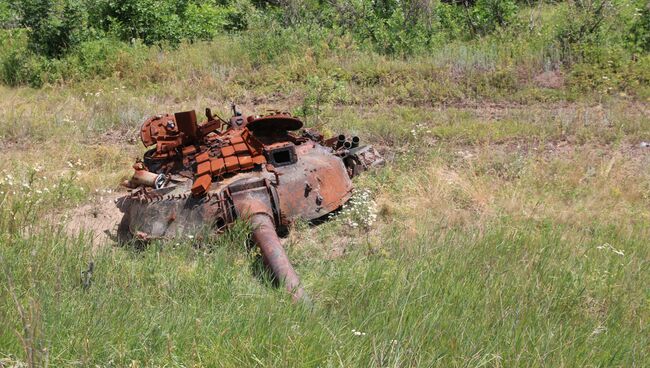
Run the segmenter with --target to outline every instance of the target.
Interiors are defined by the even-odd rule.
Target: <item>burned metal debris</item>
[[[297,219],[310,221],[324,216],[342,206],[352,195],[352,177],[384,161],[372,146],[362,146],[358,137],[347,138],[344,134],[326,140],[317,130],[303,129],[303,122],[287,113],[275,111],[265,115],[243,117],[233,105],[233,116],[227,121],[216,116],[206,109],[206,121],[199,125],[194,111],[154,116],[145,121],[140,132],[141,140],[146,147],[152,147],[135,163],[133,176],[123,184],[131,189],[130,194],[117,200],[118,206],[124,215],[120,225],[120,232],[143,241],[188,235],[208,226],[219,232],[238,218],[250,221],[253,229],[252,238],[260,249],[263,259],[278,280],[283,282],[296,301],[305,297],[298,276],[289,261],[275,230],[287,226]]]

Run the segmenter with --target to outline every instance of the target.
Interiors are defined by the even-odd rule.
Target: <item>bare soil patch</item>
[[[565,84],[565,79],[563,74],[559,71],[547,71],[537,75],[534,79],[535,85],[542,88],[555,89],[562,89]]]
[[[117,227],[122,217],[122,213],[118,209],[115,204],[115,200],[125,193],[114,193],[96,198],[91,202],[71,210],[67,215],[66,230],[70,235],[75,235],[82,231],[92,235],[93,246],[99,246],[108,243],[112,243],[116,241]]]

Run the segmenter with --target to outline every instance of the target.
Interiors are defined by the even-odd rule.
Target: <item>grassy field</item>
[[[140,68],[109,77],[46,86],[40,89],[0,87],[0,366],[266,366],[352,367],[459,366],[611,366],[644,367],[650,366],[650,171],[650,149],[640,144],[650,140],[648,86],[634,86],[612,93],[600,75],[602,87],[585,94],[574,82],[583,75],[544,68],[548,54],[486,42],[448,47],[424,58],[394,59],[344,48],[293,53],[282,60],[259,64],[245,62],[230,38],[207,44],[184,45],[174,51],[151,50]],[[70,210],[85,204],[111,201],[133,162],[144,150],[136,141],[139,124],[150,114],[211,107],[225,115],[230,101],[238,102],[246,114],[276,108],[307,114],[306,121],[330,134],[345,132],[377,146],[389,160],[387,166],[354,180],[359,193],[345,213],[320,226],[298,223],[284,243],[315,305],[311,309],[292,304],[284,291],[273,287],[257,272],[260,260],[246,249],[247,224],[239,224],[224,236],[197,247],[189,239],[153,244],[143,251],[95,240],[89,232],[71,233],[65,227]],[[85,290],[79,276],[92,260],[95,265],[92,285]]]

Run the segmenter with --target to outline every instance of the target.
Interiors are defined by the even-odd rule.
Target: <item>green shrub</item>
[[[16,86],[22,84],[32,84],[27,82],[33,80],[35,76],[28,72],[30,66],[34,65],[35,61],[30,57],[34,55],[28,49],[28,38],[26,32],[22,30],[6,30],[0,32],[0,82],[10,86]],[[38,82],[34,85],[40,85]]]
[[[138,45],[128,45],[123,42],[112,39],[105,38],[103,39],[90,41],[82,43],[73,50],[61,61],[65,68],[64,79],[69,80],[79,80],[87,78],[100,77],[108,77],[117,72],[124,72],[123,68],[135,68],[137,61],[135,57],[140,49]]]
[[[210,40],[220,31],[221,31],[228,22],[228,17],[230,13],[230,8],[216,7],[207,3],[196,4],[196,3],[189,4],[185,13],[183,30],[185,37],[191,40]]]
[[[411,54],[425,50],[431,39],[431,34],[421,22],[415,22],[409,23],[406,15],[401,8],[396,8],[388,17],[384,18],[378,17],[374,19],[369,27],[371,30],[371,38],[376,50],[382,53],[388,54],[405,55]]]
[[[646,2],[644,6],[641,1],[638,1],[636,5],[633,22],[630,28],[628,38],[632,46],[635,51],[644,52],[650,52],[650,3]]]
[[[88,13],[85,7],[85,2],[78,0],[20,0],[15,2],[21,25],[28,29],[30,48],[36,52],[51,58],[60,57],[70,48],[89,38],[91,31],[88,24]]]
[[[339,101],[345,101],[347,98],[347,90],[344,82],[338,80],[334,77],[329,76],[321,77],[314,75],[307,77],[306,86],[306,93],[302,105],[297,114],[307,118],[312,116],[319,120],[324,107],[332,102]]]
[[[451,4],[440,4],[438,13],[441,26],[452,38],[462,38],[467,39],[479,36],[484,36],[493,32],[499,28],[511,25],[515,20],[515,16],[518,9],[515,0],[478,0],[474,2],[455,2]]]
[[[17,23],[17,18],[14,10],[10,7],[9,2],[0,2],[0,29],[6,29],[15,27]]]
[[[162,0],[129,0],[119,1],[99,0],[94,7],[91,23],[98,26],[105,31],[117,35],[120,39],[128,41],[138,39],[149,45],[168,43],[174,45],[179,43],[183,37],[183,24],[181,17],[186,12],[188,1]]]
[[[255,67],[275,61],[282,57],[286,57],[299,54],[303,52],[308,48],[317,52],[328,37],[328,30],[317,26],[311,27],[298,25],[294,27],[290,28],[283,26],[276,18],[268,17],[259,12],[255,12],[249,16],[249,29],[241,33],[240,41],[241,49],[247,54],[249,61]]]
[[[106,38],[82,42],[70,50],[65,56],[55,59],[38,54],[29,49],[23,32],[14,32],[15,35],[2,41],[0,45],[5,51],[0,51],[0,82],[9,86],[26,85],[34,87],[41,87],[42,85],[89,78],[102,78],[109,77],[116,73],[128,72],[136,68],[140,61],[140,57],[146,54],[146,49],[138,45],[129,45],[117,40]]]
[[[562,58],[565,64],[585,61],[586,54],[585,51],[595,51],[589,46],[602,43],[604,39],[603,28],[608,17],[612,16],[613,10],[611,1],[607,0],[572,0],[563,14],[563,22],[558,25],[556,36],[562,54]]]
[[[647,97],[648,87],[650,83],[650,55],[645,55],[636,59],[630,59],[623,50],[605,50],[592,46],[582,52],[588,54],[588,62],[581,62],[573,65],[568,77],[568,87],[577,92],[596,92],[603,95],[607,95],[623,93],[628,95],[632,95],[642,98]]]
[[[148,45],[177,45],[183,40],[200,40],[211,39],[219,32],[225,29],[237,30],[245,28],[246,6],[250,6],[249,2],[242,0],[229,5],[217,5],[214,1],[200,0],[125,0],[121,1],[103,0],[16,0],[15,5],[21,26],[29,30],[30,47],[34,52],[52,58],[59,58],[82,42],[99,39],[107,36],[130,42],[140,40]],[[0,25],[11,19],[11,8],[0,5]]]
[[[468,27],[472,35],[484,35],[494,32],[497,28],[507,26],[513,22],[517,7],[515,1],[511,0],[478,0],[468,14],[468,20],[467,18]]]
[[[24,56],[15,49],[13,49],[3,56],[1,60],[0,69],[0,80],[5,84],[11,86],[16,86],[21,83],[23,78],[20,77],[21,71],[25,61]]]
[[[183,40],[208,40],[225,30],[240,30],[246,28],[246,14],[251,8],[249,1],[243,0],[232,2],[227,1],[183,0],[125,0],[121,1],[95,0],[94,15],[91,19],[92,24],[106,32],[114,34],[123,41],[141,40],[148,45],[177,45]]]

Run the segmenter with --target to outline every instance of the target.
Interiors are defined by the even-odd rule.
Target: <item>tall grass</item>
[[[552,219],[518,220],[505,216],[496,218],[478,232],[474,227],[446,229],[430,225],[440,220],[433,209],[423,209],[413,228],[405,229],[399,224],[388,225],[367,245],[382,251],[369,251],[362,240],[343,257],[330,260],[301,257],[301,247],[294,245],[289,250],[315,303],[314,310],[291,304],[285,294],[255,278],[245,248],[245,235],[238,233],[202,249],[186,242],[152,245],[143,251],[106,247],[92,253],[83,235],[72,239],[53,229],[20,237],[3,237],[2,252],[3,286],[0,308],[3,319],[0,340],[6,363],[26,359],[22,352],[29,351],[28,361],[53,365],[88,365],[311,366],[444,366],[454,365],[537,366],[617,365],[642,366],[648,363],[647,294],[647,222],[642,222],[633,234],[597,224],[582,228],[557,225]],[[82,289],[79,275],[91,259],[96,265],[89,290]]]
[[[646,55],[632,66],[585,65],[566,70],[558,66],[561,56],[545,31],[534,38],[505,40],[498,34],[473,41],[452,43],[407,59],[369,52],[344,36],[261,28],[253,33],[218,37],[214,42],[182,44],[175,50],[97,43],[40,73],[42,88],[0,86],[0,366],[397,366],[649,366],[649,273],[650,177],[645,143],[650,140]],[[246,223],[221,236],[198,243],[188,238],[155,243],[143,249],[100,242],[89,231],[71,233],[66,227],[68,210],[85,203],[105,203],[144,149],[136,140],[140,122],[152,114],[210,107],[225,117],[232,100],[247,114],[274,108],[295,112],[327,134],[357,135],[386,154],[388,166],[355,179],[355,186],[367,194],[323,225],[295,224],[283,242],[314,303],[313,308],[292,304],[284,291],[268,282],[254,249],[249,248]],[[547,71],[564,79],[560,86],[544,87],[536,78]],[[558,14],[543,5],[539,20],[548,25]],[[81,274],[94,264],[90,287],[84,287]]]
[[[489,114],[480,109],[419,109],[406,106],[374,107],[361,113],[355,108],[325,109],[321,118],[326,129],[359,133],[364,140],[392,146],[396,155],[388,167],[360,178],[355,185],[372,191],[379,219],[370,227],[351,227],[343,217],[313,228],[298,223],[284,243],[313,300],[314,308],[293,305],[283,290],[275,288],[260,274],[258,257],[247,248],[246,228],[241,226],[207,244],[196,245],[188,238],[153,244],[144,249],[94,244],[89,234],[70,235],[47,213],[90,198],[97,199],[92,190],[120,180],[116,176],[98,182],[82,173],[86,170],[109,175],[114,167],[83,164],[103,147],[78,141],[82,163],[54,159],[33,173],[35,155],[11,153],[23,163],[4,161],[4,167],[14,168],[11,186],[3,174],[0,249],[0,350],[4,364],[151,366],[551,366],[646,366],[648,362],[648,293],[648,183],[643,152],[635,143],[650,133],[644,114],[623,101],[597,108],[575,105],[571,109],[538,107],[512,108]],[[74,175],[54,189],[47,178],[59,170]],[[92,260],[95,266],[89,289],[84,289],[80,276]],[[132,147],[125,142],[108,145]]]

